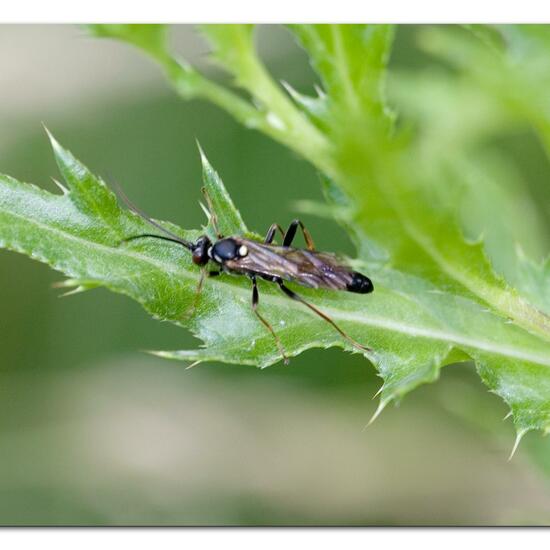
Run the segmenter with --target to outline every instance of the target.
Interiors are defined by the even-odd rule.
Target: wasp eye
[[[245,245],[241,245],[238,251],[239,256],[241,257],[245,257],[248,253],[248,249]]]

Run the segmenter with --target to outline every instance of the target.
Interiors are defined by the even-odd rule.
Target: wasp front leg
[[[284,240],[285,234],[285,233],[280,225],[276,223],[273,223],[270,227],[268,231],[264,240],[264,244],[272,244],[273,241],[277,230],[280,231],[281,234]]]
[[[201,293],[204,286],[204,282],[206,278],[213,277],[220,275],[223,272],[220,270],[212,270],[208,271],[205,269],[201,269],[199,279],[195,291],[193,300],[190,306],[186,310],[182,316],[182,318],[188,318],[192,317],[195,313],[199,303]]]
[[[272,335],[282,356],[285,365],[289,363],[289,359],[286,355],[284,348],[278,336],[269,322],[261,316],[261,315],[257,310],[259,302],[259,294],[257,284],[256,275],[250,275],[253,287],[252,298],[252,307],[253,311],[260,321]]]

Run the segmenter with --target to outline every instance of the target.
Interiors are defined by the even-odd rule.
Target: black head
[[[246,256],[248,252],[247,247],[238,242],[234,239],[230,238],[226,238],[218,241],[212,246],[211,255],[212,259],[218,263],[222,264],[226,261],[240,258]]]
[[[192,259],[195,264],[200,265],[206,265],[210,259],[208,253],[208,252],[211,247],[211,242],[209,238],[204,235],[199,238],[196,243],[193,244],[192,251]]]
[[[352,281],[347,286],[347,290],[351,292],[363,294],[373,292],[374,288],[372,281],[367,277],[358,272],[352,272]]]

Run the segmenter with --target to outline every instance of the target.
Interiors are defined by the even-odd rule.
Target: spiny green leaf
[[[91,35],[98,37],[109,38],[116,38],[120,40],[134,45],[151,54],[156,58],[161,59],[167,55],[167,25],[160,24],[90,24],[85,26]]]
[[[218,229],[222,235],[243,235],[249,232],[243,221],[239,211],[235,207],[220,177],[210,164],[203,151],[199,145],[203,174],[204,188],[207,199],[211,202],[212,212],[209,214],[216,213],[216,218]],[[212,238],[216,238],[215,229],[210,222],[209,227]]]
[[[527,25],[502,25],[494,29],[502,35],[504,47],[500,49],[494,48],[476,34],[475,39],[466,40],[461,29],[438,27],[433,27],[425,30],[421,35],[421,44],[426,50],[446,60],[477,84],[478,94],[488,94],[495,101],[505,107],[509,114],[527,121],[537,132],[550,157],[550,106],[545,92],[550,84],[550,75],[548,69],[548,52],[550,52],[550,31],[547,26]]]
[[[377,116],[390,113],[385,104],[384,83],[385,72],[393,39],[394,29],[392,25],[345,25],[318,24],[314,25],[292,25],[291,28],[309,54],[313,65],[323,82],[330,106],[339,108],[337,116],[342,116],[346,113],[362,116],[368,113]]]
[[[79,210],[91,216],[105,219],[108,224],[117,224],[120,212],[114,195],[108,191],[106,184],[100,179],[93,175],[66,150],[62,148],[52,135],[46,130],[51,143],[58,167]],[[118,231],[120,235],[120,228],[112,228]]]
[[[114,193],[52,138],[52,145],[61,170],[70,188],[66,194],[54,195],[2,175],[0,182],[0,236],[2,246],[27,254],[54,267],[72,278],[65,286],[80,289],[104,286],[134,298],[153,315],[187,327],[206,344],[204,349],[180,352],[161,352],[163,356],[198,362],[216,360],[234,363],[267,366],[282,359],[273,339],[252,313],[250,284],[246,279],[224,276],[207,281],[196,310],[191,312],[200,270],[191,263],[188,251],[171,243],[144,240],[122,243],[123,238],[151,230],[141,218],[117,205]],[[374,351],[368,355],[384,379],[381,395],[381,408],[418,385],[436,379],[443,365],[455,360],[475,359],[487,384],[507,401],[514,411],[519,430],[549,426],[550,354],[547,344],[466,298],[444,292],[423,280],[377,265],[358,262],[357,266],[372,276],[376,286],[375,294],[359,297],[344,293],[298,289],[302,294],[324,310],[353,337],[371,346]],[[355,352],[330,326],[265,282],[261,284],[260,305],[262,313],[272,323],[289,355],[295,355],[309,348],[338,346]],[[204,159],[209,189],[217,193],[216,214],[223,220],[239,219],[235,227],[244,225],[219,178],[212,178],[213,171]],[[198,234],[164,222],[166,227],[188,239],[194,239]]]
[[[209,40],[212,46],[211,58],[215,60],[220,66],[226,68],[235,75],[239,84],[247,87],[249,78],[255,77],[256,63],[253,45],[254,33],[254,25],[246,24],[237,24],[235,25],[204,25],[200,27],[201,30]],[[239,66],[239,70],[234,69]]]
[[[326,161],[330,158],[326,154],[330,145],[316,127],[284,92],[283,87],[274,81],[257,56],[254,44],[254,27],[249,25],[202,25],[201,30],[212,46],[213,59],[234,77],[235,83],[249,93],[263,122],[257,127],[281,142],[299,151],[312,162],[320,164],[331,174],[331,168]]]

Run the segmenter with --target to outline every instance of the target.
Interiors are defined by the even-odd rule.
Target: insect
[[[200,236],[195,243],[180,237],[149,217],[129,200],[117,185],[118,193],[129,209],[164,234],[145,233],[124,238],[125,242],[146,238],[154,238],[175,243],[184,247],[191,252],[193,262],[202,268],[196,294],[197,298],[201,291],[205,277],[213,277],[225,273],[244,275],[250,278],[252,286],[251,304],[253,312],[273,337],[285,363],[288,364],[288,358],[279,337],[271,325],[258,311],[259,297],[257,279],[260,278],[276,284],[287,297],[303,304],[333,327],[338,333],[355,347],[363,351],[373,350],[357,342],[347,334],[326,314],[288,287],[284,282],[289,281],[308,288],[338,290],[362,294],[371,293],[374,289],[373,284],[369,278],[345,265],[333,254],[316,250],[311,236],[301,221],[297,219],[290,224],[286,232],[276,223],[271,225],[263,242],[245,238],[241,236],[224,236],[220,233],[210,198],[204,187],[202,190],[208,205],[211,222],[218,239],[214,242],[206,235]],[[306,243],[306,249],[291,247],[299,227]],[[281,233],[283,238],[282,245],[273,244],[277,230]],[[207,271],[205,268],[208,263],[214,264],[216,269]]]

